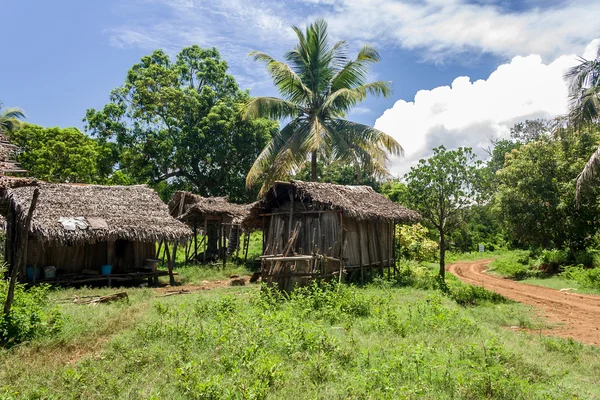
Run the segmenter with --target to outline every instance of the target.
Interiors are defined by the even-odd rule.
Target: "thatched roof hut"
[[[362,281],[365,273],[378,268],[382,274],[385,267],[389,270],[394,266],[394,245],[395,225],[418,222],[421,218],[420,214],[391,201],[367,186],[355,186],[299,181],[277,182],[268,191],[262,200],[252,207],[251,216],[244,221],[245,226],[264,226],[262,277],[268,283],[276,282],[283,290],[291,290],[297,284],[302,284],[314,277],[326,278],[335,275],[341,279],[343,274],[350,276],[359,274]]]
[[[176,191],[169,202],[169,209],[172,216],[185,223],[194,230],[194,240],[186,250],[186,260],[206,261],[221,258],[225,264],[227,255],[233,255],[239,248],[240,237],[242,234],[241,223],[250,213],[250,205],[243,205],[231,203],[224,197],[211,197],[207,198],[184,191]],[[246,254],[248,246],[248,232],[247,231],[244,246]],[[199,243],[197,237],[199,229],[203,232]]]
[[[172,215],[182,221],[203,220],[206,216],[211,216],[215,218],[221,218],[224,222],[237,224],[249,215],[250,206],[230,203],[226,197],[204,197],[184,191],[177,191],[172,197],[169,202],[169,208]]]
[[[10,264],[16,263],[19,269],[24,269],[26,264],[38,268],[53,266],[70,282],[82,282],[79,275],[84,271],[99,271],[102,265],[112,265],[112,275],[118,279],[140,273],[150,261],[156,257],[156,241],[174,243],[174,253],[178,243],[185,242],[192,236],[191,230],[184,224],[170,216],[167,205],[162,202],[156,192],[144,185],[130,186],[115,186],[39,183],[35,185],[17,187],[21,182],[4,190],[0,197],[1,210],[8,220],[7,238],[6,259]],[[25,230],[27,218],[36,190],[38,194],[33,210],[28,231]],[[145,275],[158,276],[153,269]],[[173,265],[172,260],[168,260],[170,273]],[[22,254],[14,249],[24,249]]]
[[[59,245],[102,242],[107,241],[126,240],[144,242],[155,242],[159,241],[178,242],[187,241],[191,235],[190,229],[180,222],[170,217],[167,206],[161,200],[155,191],[144,185],[126,186],[112,186],[65,184],[40,183],[36,186],[27,186],[8,189],[4,199],[14,203],[17,213],[26,214],[34,191],[37,186],[40,192],[36,207],[32,216],[30,233],[41,241]],[[59,220],[62,217],[83,217],[89,219],[106,221],[101,227],[92,226],[88,229],[71,231],[66,230]]]
[[[309,209],[332,210],[341,211],[345,217],[349,217],[358,220],[384,220],[407,224],[418,222],[422,219],[420,214],[388,199],[369,186],[342,185],[330,183],[308,182],[295,180],[288,182],[277,182],[268,190],[263,199],[253,204],[249,215],[243,222],[246,227],[258,227],[261,222],[260,214],[277,207],[281,203],[289,200],[289,195],[293,192],[296,198],[306,204]]]

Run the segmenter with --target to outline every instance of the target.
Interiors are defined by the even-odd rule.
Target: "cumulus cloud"
[[[526,119],[543,118],[550,118],[567,113],[567,89],[563,76],[566,70],[577,63],[575,55],[561,56],[546,65],[538,54],[524,57],[520,56],[515,57],[508,63],[500,65],[487,79],[473,82],[466,76],[457,77],[450,86],[443,86],[417,92],[413,101],[398,100],[393,107],[387,110],[376,120],[375,127],[391,135],[404,147],[406,154],[404,158],[392,160],[392,172],[398,176],[406,172],[421,158],[425,158],[432,154],[432,148],[442,145],[452,149],[461,146],[471,147],[482,156],[492,139],[508,137],[510,129],[513,125]],[[595,40],[586,48],[585,56],[594,55],[600,40]]]

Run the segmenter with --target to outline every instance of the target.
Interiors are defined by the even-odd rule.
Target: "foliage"
[[[378,81],[366,83],[369,67],[380,60],[378,52],[370,46],[363,46],[354,60],[349,59],[346,42],[338,42],[332,45],[329,41],[326,22],[318,19],[303,32],[298,27],[292,27],[298,38],[298,44],[284,56],[287,63],[278,61],[263,52],[251,52],[254,59],[265,63],[267,70],[283,98],[259,97],[253,99],[247,104],[246,115],[289,120],[286,126],[274,136],[255,161],[247,176],[246,182],[249,187],[255,185],[261,178],[265,178],[263,192],[275,180],[284,179],[305,165],[310,157],[311,167],[311,180],[317,180],[317,163],[319,158],[337,160],[353,165],[358,170],[366,170],[370,176],[387,176],[388,151],[398,156],[402,151],[400,145],[390,136],[381,131],[365,125],[345,120],[345,115],[355,106],[367,98],[368,94],[387,97],[391,92],[389,82]],[[357,178],[362,177],[362,173],[358,173]]]
[[[486,251],[494,251],[505,248],[506,244],[503,231],[503,225],[496,212],[495,213],[491,204],[486,204],[482,205],[474,204],[466,209],[463,214],[463,218],[459,223],[457,228],[449,235],[452,249],[461,252],[476,251],[479,244],[483,244]]]
[[[3,104],[4,103],[0,102],[0,134],[6,134],[10,133],[14,131],[20,127],[24,118],[26,118],[24,111],[19,108],[15,107],[9,108],[3,108]]]
[[[427,228],[418,223],[413,225],[396,225],[396,234],[398,239],[399,249],[397,254],[408,259],[418,261],[430,261],[434,260],[438,251],[438,244],[429,238],[429,232]]]
[[[599,352],[595,347],[557,338],[513,332],[501,327],[516,326],[532,329],[541,328],[526,307],[493,296],[486,290],[467,286],[448,277],[451,296],[381,280],[362,288],[343,285],[313,285],[286,296],[269,289],[235,288],[196,292],[188,295],[163,297],[150,289],[128,289],[130,303],[104,304],[90,313],[89,308],[73,304],[63,304],[69,326],[59,337],[40,339],[0,354],[0,396],[11,398],[266,398],[294,399],[303,398],[462,398],[561,399],[565,397],[594,398],[598,393],[597,384],[588,378],[599,366]],[[422,276],[435,286],[439,282],[434,271],[423,265],[414,263],[404,269],[405,275]],[[58,298],[97,294],[99,289],[69,289],[55,293]]]
[[[570,266],[564,267],[563,271],[558,275],[562,278],[570,280],[577,282],[584,287],[600,290],[600,268],[585,268],[582,264],[575,266]]]
[[[440,277],[445,277],[445,266],[446,236],[460,224],[464,211],[474,203],[477,198],[476,186],[479,176],[477,168],[480,163],[470,148],[459,148],[455,150],[447,150],[441,146],[433,149],[434,155],[427,160],[422,160],[405,175],[407,183],[409,205],[420,211],[426,221],[433,225],[438,230],[439,236],[440,264]]]
[[[382,194],[394,202],[399,203],[404,205],[409,203],[408,195],[408,189],[406,184],[397,180],[388,180],[381,185],[380,190],[381,194]]]
[[[507,157],[505,165],[497,174],[499,182],[496,204],[501,217],[511,238],[523,245],[549,249],[566,247],[574,251],[585,248],[589,243],[589,239],[597,230],[598,205],[592,193],[581,202],[579,208],[575,203],[575,181],[589,154],[597,145],[599,138],[599,132],[591,130],[576,131],[570,127],[564,127],[556,130],[552,137],[529,143],[511,152]]]
[[[570,116],[571,120],[577,124],[599,121],[600,117],[600,49],[598,49],[595,59],[589,60],[580,57],[580,63],[567,71],[565,77],[569,84]]]
[[[111,92],[110,101],[102,110],[89,109],[85,115],[86,129],[101,141],[114,141],[121,170],[134,182],[161,184],[161,195],[166,196],[176,189],[184,189],[206,196],[228,195],[232,201],[247,201],[253,199],[257,193],[247,193],[244,188],[245,174],[277,128],[274,122],[264,119],[242,119],[243,106],[249,99],[248,93],[240,90],[233,77],[227,73],[227,63],[221,59],[217,49],[203,49],[195,45],[183,49],[173,60],[161,49],[143,58],[129,70],[124,84]]]
[[[344,162],[327,160],[327,161],[317,161],[317,179],[319,182],[334,183],[344,185],[354,185],[358,184],[370,186],[377,191],[380,186],[380,182],[372,175],[367,171],[363,169],[358,170],[354,167]],[[294,179],[309,181],[311,180],[311,168],[310,164],[306,164],[295,174]]]
[[[0,346],[10,347],[27,340],[57,332],[62,327],[62,317],[57,308],[48,306],[49,287],[41,285],[26,289],[25,285],[17,283],[15,287],[14,298],[11,309],[9,313],[0,315]],[[8,281],[0,279],[0,304],[4,304],[8,290]],[[0,267],[0,274],[4,276],[4,269]]]
[[[507,254],[500,258],[496,259],[490,263],[490,269],[495,273],[511,279],[520,280],[540,276],[541,272],[538,267],[536,260],[531,258],[528,251],[520,250],[522,251],[515,251]]]
[[[90,138],[76,128],[46,128],[31,124],[24,124],[21,128],[8,134],[12,143],[19,146],[21,150],[17,158],[23,168],[27,169],[31,176],[50,182],[98,183],[109,182],[112,174],[113,162],[106,154],[111,152],[111,145],[107,144],[103,145]]]

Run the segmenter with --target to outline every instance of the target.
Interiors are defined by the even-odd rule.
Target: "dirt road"
[[[465,282],[474,285],[481,286],[498,293],[509,299],[537,307],[541,314],[553,322],[559,323],[558,327],[541,332],[545,334],[572,338],[585,343],[600,345],[600,296],[571,293],[543,287],[525,284],[498,277],[485,273],[486,267],[491,260],[463,262],[447,266],[447,270]]]

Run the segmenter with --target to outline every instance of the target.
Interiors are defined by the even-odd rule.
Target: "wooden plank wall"
[[[121,273],[136,267],[144,267],[146,259],[155,258],[155,243],[137,242],[126,242],[123,254],[118,260],[108,260],[108,242],[102,242],[84,245],[62,246],[42,246],[41,242],[34,238],[29,238],[26,265],[35,265],[40,268],[47,266],[54,266],[63,273],[77,273],[84,269],[100,270],[100,266],[106,264],[114,264],[113,273]]]
[[[311,255],[314,243],[317,247],[319,253],[338,258],[340,249],[338,232],[340,224],[338,212],[326,210],[316,213],[303,213],[306,211],[301,202],[294,203],[294,212],[291,222],[289,216],[290,202],[286,201],[278,208],[272,210],[272,215],[268,217],[265,246],[266,246],[265,254],[280,254],[289,238],[290,222],[292,229],[297,220],[302,223],[302,228],[295,245],[294,250],[297,254]],[[343,224],[346,244],[343,257],[347,258],[346,267],[360,267],[362,261],[362,266],[390,266],[393,241],[393,222],[387,221],[359,221],[345,216]]]

